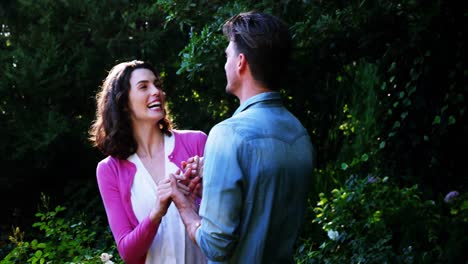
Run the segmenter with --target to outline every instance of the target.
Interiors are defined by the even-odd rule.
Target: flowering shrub
[[[451,193],[443,202],[443,196],[438,204],[434,201],[421,199],[421,195],[416,185],[408,188],[401,188],[386,178],[370,177],[363,179],[353,176],[346,181],[343,187],[332,190],[330,196],[320,192],[320,199],[316,207],[312,209],[316,216],[314,223],[319,224],[326,233],[320,246],[316,247],[309,241],[305,243],[299,248],[296,258],[297,263],[464,263],[462,253],[467,244],[467,238],[458,231],[467,229],[467,200],[458,193]]]
[[[102,253],[100,257],[101,261],[105,264],[114,264],[114,262],[110,260],[113,256],[107,253]]]
[[[105,252],[114,253],[116,250],[114,241],[109,230],[106,229],[106,223],[102,223],[101,218],[89,219],[83,215],[78,215],[73,217],[67,218],[62,217],[66,208],[62,206],[58,206],[53,210],[49,210],[47,198],[44,194],[41,198],[43,203],[42,207],[36,215],[40,220],[32,225],[38,228],[45,234],[41,235],[36,235],[32,241],[25,241],[25,234],[19,228],[15,228],[10,238],[13,248],[0,263],[2,264],[25,263],[64,263],[71,264],[75,263],[88,264],[102,264],[123,263],[116,253],[115,262],[109,260],[113,255]]]

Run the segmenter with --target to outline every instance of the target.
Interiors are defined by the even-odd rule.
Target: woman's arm
[[[153,240],[159,226],[160,219],[147,217],[139,224],[131,220],[129,214],[134,212],[127,212],[131,210],[130,192],[120,189],[118,173],[124,173],[117,169],[118,164],[113,164],[109,159],[107,162],[99,162],[97,169],[97,177],[98,185],[112,233],[116,242],[119,253],[123,260],[127,263],[144,263],[147,252]]]

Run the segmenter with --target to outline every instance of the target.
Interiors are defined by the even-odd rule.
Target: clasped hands
[[[203,157],[195,156],[190,158],[186,161],[182,161],[181,165],[183,172],[179,169],[174,173],[170,173],[168,178],[161,180],[158,184],[158,198],[159,198],[150,214],[150,218],[154,221],[158,221],[166,214],[171,201],[173,201],[179,210],[189,209],[190,208],[196,211],[198,211],[200,201],[202,194],[203,159]]]
[[[171,173],[169,178],[175,178],[176,182],[179,183],[178,185],[179,190],[187,196],[191,196],[195,199],[201,198],[202,194],[202,188],[203,166],[203,157],[195,156],[190,158],[186,161],[182,161],[181,165],[184,171],[182,174],[180,170],[175,171],[177,173]]]

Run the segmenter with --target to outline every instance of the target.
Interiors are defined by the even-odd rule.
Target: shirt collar
[[[244,102],[244,103],[240,105],[234,113],[233,116],[245,110],[251,106],[255,104],[263,101],[276,100],[280,100],[281,96],[279,92],[264,92],[251,97]]]

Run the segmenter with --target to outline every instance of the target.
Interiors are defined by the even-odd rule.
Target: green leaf
[[[408,97],[409,96],[415,92],[416,90],[416,86],[412,86],[408,93]]]
[[[44,248],[42,249],[46,248],[46,243],[38,243],[37,246],[37,248]]]
[[[368,156],[367,154],[363,154],[361,157],[362,162],[363,161],[367,161],[369,157]]]
[[[379,148],[381,149],[385,148],[386,143],[387,142],[383,141],[379,144]]]
[[[347,165],[349,164],[343,163],[341,165],[341,169],[343,170],[347,170],[349,166]]]
[[[441,113],[443,113],[448,109],[448,105],[444,105],[441,109]]]
[[[386,82],[383,82],[381,86],[381,90],[385,90],[387,85]]]
[[[37,250],[34,255],[35,257],[40,258],[43,254],[44,253],[40,250]]]
[[[456,123],[456,121],[455,117],[451,116],[449,116],[448,123],[448,125],[452,125]]]
[[[401,117],[401,119],[405,119],[407,117],[408,113],[409,112],[404,112],[400,115]]]

